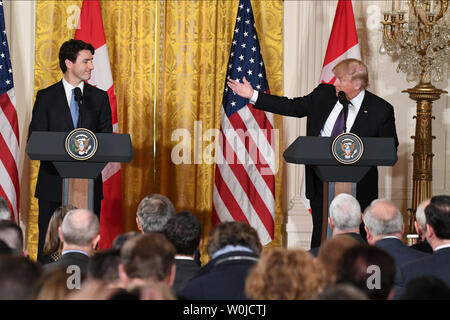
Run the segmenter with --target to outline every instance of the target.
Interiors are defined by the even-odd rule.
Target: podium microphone
[[[343,132],[345,133],[347,130],[346,125],[348,113],[348,106],[349,102],[347,99],[344,91],[339,91],[338,94],[338,98],[339,102],[343,105],[344,115],[344,128]]]

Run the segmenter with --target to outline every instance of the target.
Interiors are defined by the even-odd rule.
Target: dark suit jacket
[[[416,243],[410,247],[414,249],[422,252],[429,253],[429,254],[433,253],[433,250],[429,243],[428,243],[426,239],[424,241]]]
[[[71,252],[64,254],[56,261],[49,264],[45,265],[45,268],[51,270],[60,267],[66,268],[71,265],[76,265],[80,267],[81,272],[82,276],[86,276],[87,274],[87,270],[89,261],[89,257],[86,255],[81,253],[75,252]]]
[[[397,298],[401,295],[407,283],[412,279],[420,276],[431,275],[441,279],[450,287],[450,248],[443,248],[428,255],[420,259],[412,261],[400,267],[397,279],[396,278],[395,297]]]
[[[428,256],[428,254],[415,250],[404,244],[400,239],[392,238],[388,238],[386,239],[382,239],[376,242],[375,245],[376,246],[383,249],[387,252],[393,257],[398,268],[407,263],[411,261],[416,260]]]
[[[179,299],[200,300],[242,300],[247,299],[245,295],[245,279],[250,268],[255,264],[258,259],[257,255],[253,253],[241,251],[236,251],[223,254],[217,257],[204,266],[200,270],[194,277],[187,281],[178,293]]]
[[[62,80],[55,84],[47,88],[41,90],[37,93],[32,115],[32,119],[29,128],[28,138],[33,131],[71,132],[74,128]],[[86,128],[96,133],[112,133],[112,118],[108,95],[105,91],[99,89],[85,82],[83,92],[83,103],[80,112],[78,127]],[[60,202],[62,198],[62,180],[51,162],[47,161],[41,161],[36,187],[35,197],[39,199],[56,202]],[[102,180],[100,175],[95,181],[95,186],[94,193],[96,198],[98,197],[102,198]]]
[[[174,282],[172,286],[172,291],[177,292],[186,281],[190,279],[199,271],[201,267],[200,266],[197,262],[193,260],[179,259],[175,258],[176,272],[175,278]]]
[[[287,116],[300,117],[307,117],[307,127],[306,134],[309,136],[318,136],[332,110],[337,102],[337,98],[334,85],[321,84],[309,94],[305,96],[292,99],[266,94],[260,92],[254,107],[263,110]],[[360,110],[350,131],[351,132],[361,137],[393,137],[395,141],[396,146],[398,146],[398,141],[395,124],[394,109],[388,102],[366,90],[365,94]],[[376,167],[372,167],[366,175],[357,185],[357,198],[361,206],[362,210],[374,199],[378,198],[378,172]],[[306,197],[311,200],[316,199],[320,200],[323,196],[323,190],[322,183],[315,173],[312,166],[305,166],[306,186]]]
[[[358,241],[360,243],[364,245],[367,245],[367,242],[363,239],[359,233],[349,232],[341,235],[346,235],[351,237]],[[314,257],[318,257],[318,254],[320,250],[321,246],[319,246],[309,250],[309,251]]]

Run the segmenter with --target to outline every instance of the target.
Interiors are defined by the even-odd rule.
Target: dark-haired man
[[[400,295],[408,281],[419,276],[431,275],[441,279],[450,287],[450,273],[449,269],[450,261],[450,195],[439,195],[431,198],[430,203],[425,209],[426,223],[426,238],[433,250],[432,254],[425,257],[400,266],[398,284],[396,296]]]
[[[64,75],[61,81],[37,92],[28,134],[29,138],[33,131],[69,132],[78,127],[86,128],[96,133],[112,133],[112,116],[108,96],[106,92],[84,82],[90,79],[93,67],[93,56],[95,51],[93,46],[80,40],[72,39],[63,43],[59,52],[59,65]],[[39,216],[38,220],[39,230],[38,261],[41,257],[46,232],[50,218],[55,209],[61,205],[62,199],[62,180],[52,163],[48,161],[41,161],[36,187],[35,197],[38,198],[39,210]],[[102,180],[101,175],[94,182],[94,211],[99,217],[102,195]],[[78,86],[82,93],[82,104],[81,109],[76,100],[74,91]]]

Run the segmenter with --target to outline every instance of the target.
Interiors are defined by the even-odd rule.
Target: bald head
[[[69,211],[64,218],[62,224],[61,228],[62,232],[62,236],[65,243],[72,245],[84,246],[88,246],[94,239],[98,235],[99,231],[99,222],[97,216],[90,211],[86,209],[75,209]]]
[[[368,208],[367,207],[364,213],[363,220],[365,225],[374,236],[387,235],[399,233],[402,234],[403,222],[403,218],[401,213],[397,207],[390,201],[385,199],[375,199]]]

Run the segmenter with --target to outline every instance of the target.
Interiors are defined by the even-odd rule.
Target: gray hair
[[[86,209],[75,209],[68,211],[64,218],[61,226],[63,239],[65,243],[70,244],[81,246],[88,246],[92,241],[99,233],[99,221],[96,215],[90,211]]]
[[[160,194],[153,194],[149,195],[142,199],[138,206],[137,211],[137,216],[139,220],[141,226],[144,233],[154,232],[158,232],[162,231],[169,219],[175,215],[175,209],[173,205],[170,200],[166,197]]]
[[[416,220],[420,226],[423,230],[424,232],[426,229],[426,222],[425,209],[428,205],[430,203],[430,199],[426,199],[428,200],[423,201],[417,206],[415,216]]]
[[[389,200],[385,199],[375,199],[366,209],[364,213],[363,218],[364,223],[373,235],[383,235],[395,233],[402,232],[403,218],[401,213],[394,203]],[[378,204],[382,204],[385,205],[384,208],[378,208],[374,207]],[[390,207],[392,208],[385,208]]]
[[[351,194],[341,193],[336,196],[331,203],[329,209],[331,218],[336,228],[340,230],[347,230],[351,229],[358,228],[361,222],[361,208],[359,203]]]
[[[9,220],[11,219],[11,215],[6,199],[2,197],[0,197],[0,220]]]

